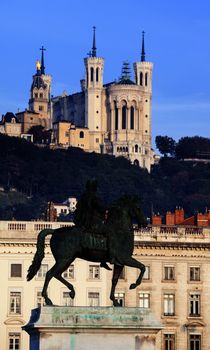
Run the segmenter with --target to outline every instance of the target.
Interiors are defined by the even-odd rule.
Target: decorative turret
[[[103,88],[103,78],[104,58],[97,57],[96,50],[96,28],[94,25],[93,30],[93,40],[92,49],[88,55],[84,60],[86,73],[85,76],[85,126],[88,127],[91,132],[90,145],[92,151],[98,151],[101,143],[101,109],[102,103],[101,96]]]
[[[33,75],[33,79],[30,92],[31,92],[30,96],[29,105],[29,111],[35,112],[41,114],[39,115],[45,118],[50,118],[50,108],[51,80],[51,76],[45,74],[44,57],[44,51],[46,50],[43,46],[40,48],[41,52],[41,60],[37,60],[36,63],[36,74]],[[45,124],[50,127],[50,125],[49,121]]]
[[[141,60],[140,62],[136,62],[134,63],[135,81],[136,84],[141,86],[144,90],[150,93],[152,92],[152,70],[153,66],[152,63],[145,60],[145,33],[143,30],[142,35],[142,41],[141,56]]]

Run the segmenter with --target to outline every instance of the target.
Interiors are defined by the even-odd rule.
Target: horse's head
[[[141,208],[141,204],[139,198],[135,196],[131,196],[125,195],[127,196],[123,196],[115,202],[112,208],[111,212],[113,215],[112,220],[113,218],[118,219],[128,217],[133,224],[135,223],[136,224],[140,227],[144,227],[148,224],[147,223]]]

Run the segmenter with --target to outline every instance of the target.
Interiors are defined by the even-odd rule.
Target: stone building
[[[142,44],[141,60],[134,63],[134,81],[131,79],[130,70],[128,62],[124,62],[121,76],[119,80],[104,84],[103,80],[104,76],[104,58],[97,56],[95,33],[95,27],[94,29],[92,49],[88,57],[84,58],[85,72],[85,79],[81,80],[81,92],[70,95],[57,96],[52,99],[52,115],[54,123],[54,142],[66,146],[78,146],[90,152],[105,153],[111,154],[117,156],[123,156],[129,159],[133,163],[149,170],[154,161],[154,156],[151,146],[151,112],[152,90],[152,72],[153,64],[145,60],[144,35],[143,31]],[[62,137],[56,135],[63,128]]]
[[[135,242],[134,257],[145,264],[146,272],[142,284],[134,290],[129,290],[129,285],[136,280],[139,272],[135,269],[125,267],[116,289],[116,296],[123,306],[129,307],[150,308],[157,319],[161,321],[164,327],[157,337],[157,350],[209,350],[210,338],[210,306],[209,302],[210,292],[210,227],[173,225],[154,225],[135,232]],[[46,241],[45,256],[40,269],[36,277],[28,283],[25,277],[36,249],[36,240],[38,232],[45,228],[56,228],[72,223],[0,221],[0,268],[2,285],[0,303],[0,338],[6,349],[28,350],[28,337],[26,333],[21,331],[21,326],[28,321],[31,309],[42,304],[41,291],[46,271],[54,264],[54,260],[50,252],[49,241]],[[76,306],[93,305],[107,306],[111,305],[109,297],[112,272],[100,268],[99,264],[82,261],[77,259],[63,275],[75,286],[76,296],[72,304]],[[50,282],[49,295],[56,305],[72,305],[67,289],[54,279]]]
[[[15,115],[11,112],[7,112],[6,114],[2,116],[2,119],[0,123],[0,133],[10,136],[19,137],[21,137],[22,130],[22,126]]]

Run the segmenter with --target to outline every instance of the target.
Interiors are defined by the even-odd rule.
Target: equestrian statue
[[[74,221],[75,226],[69,226],[56,229],[45,229],[40,232],[37,239],[37,249],[27,275],[27,280],[30,281],[37,273],[40,268],[44,256],[45,244],[45,237],[51,234],[50,244],[51,250],[55,260],[55,264],[46,274],[42,295],[47,305],[53,305],[47,293],[49,282],[54,277],[66,286],[69,290],[69,296],[73,299],[75,296],[75,290],[73,285],[62,276],[63,272],[69,267],[76,258],[78,258],[93,262],[99,262],[101,267],[111,270],[107,263],[114,265],[110,298],[114,306],[121,306],[115,297],[115,289],[119,278],[124,266],[127,266],[139,269],[140,272],[136,282],[130,285],[130,289],[134,289],[141,283],[145,270],[146,266],[132,257],[134,246],[134,219],[139,227],[146,226],[146,222],[141,210],[138,199],[134,197],[124,196],[114,202],[108,210],[105,207],[97,196],[97,184],[95,180],[89,180],[86,185],[86,189],[77,204]]]

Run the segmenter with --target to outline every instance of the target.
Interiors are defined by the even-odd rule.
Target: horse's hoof
[[[134,283],[132,283],[129,288],[130,289],[135,289],[136,288],[136,284]]]
[[[74,299],[75,295],[75,291],[73,289],[69,294],[69,296],[72,298],[70,299]]]
[[[115,307],[122,307],[122,306],[119,302],[115,301],[113,303],[114,308]]]

